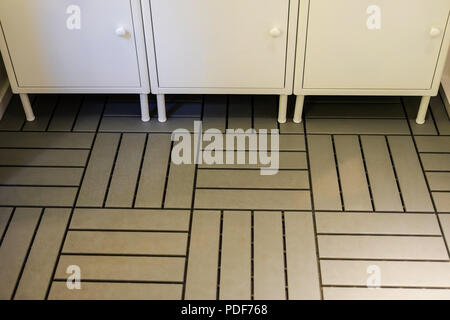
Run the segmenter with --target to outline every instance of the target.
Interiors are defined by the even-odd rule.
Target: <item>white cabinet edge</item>
[[[447,111],[450,116],[450,54],[448,54],[446,64],[442,78],[441,85],[442,85],[442,89],[441,94],[445,104]]]
[[[0,46],[1,56],[3,57],[4,63],[10,82],[10,87],[13,93],[39,94],[50,93],[58,94],[71,93],[77,94],[78,93],[93,94],[97,93],[106,94],[133,94],[150,94],[150,87],[146,49],[144,34],[144,29],[142,19],[142,13],[140,0],[129,0],[131,5],[134,25],[136,46],[140,77],[141,83],[141,87],[22,87],[18,85],[12,62],[9,55],[6,41],[1,32],[0,33]]]
[[[409,90],[405,89],[388,89],[384,90],[362,89],[335,89],[331,88],[315,89],[305,89],[303,76],[306,51],[306,43],[308,28],[309,10],[311,0],[301,0],[300,4],[298,20],[299,21],[297,37],[297,42],[296,67],[294,79],[294,89],[293,91],[295,95],[393,95],[416,96],[435,96],[438,94],[444,69],[444,65],[446,62],[447,54],[450,48],[450,23],[448,20],[443,40],[441,49],[436,66],[436,70],[431,89],[413,89]],[[450,99],[450,89],[448,95]]]
[[[295,62],[295,56],[297,32],[297,26],[299,7],[302,0],[291,0],[289,10],[289,18],[286,61],[285,70],[285,84],[284,88],[199,88],[201,87],[174,88],[160,87],[158,79],[158,71],[156,59],[153,32],[150,0],[141,0],[142,13],[144,26],[145,39],[147,47],[147,52],[151,92],[154,94],[253,94],[290,95],[293,93],[293,89]]]

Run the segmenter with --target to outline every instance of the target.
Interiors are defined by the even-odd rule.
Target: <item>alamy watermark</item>
[[[225,135],[221,130],[212,128],[202,132],[202,121],[194,121],[194,132],[192,133],[186,129],[178,129],[173,132],[171,137],[174,144],[171,155],[171,162],[177,165],[184,164],[228,165],[243,164],[253,165],[260,169],[260,175],[274,175],[278,173],[279,167],[279,129],[271,129],[270,132],[266,129],[261,129],[257,131],[253,129],[244,130],[242,129],[226,129]]]

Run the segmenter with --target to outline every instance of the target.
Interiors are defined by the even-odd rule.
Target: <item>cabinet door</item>
[[[312,0],[310,3],[303,88],[312,89],[431,89],[434,75],[449,15],[450,0]]]
[[[284,88],[285,78],[288,18],[289,14],[289,0],[150,0],[159,86],[160,88]]]
[[[19,87],[71,88],[84,87],[136,87],[140,87],[140,76],[134,36],[132,13],[130,0],[0,0],[0,22]],[[128,32],[121,37],[116,34],[116,29],[121,27]]]

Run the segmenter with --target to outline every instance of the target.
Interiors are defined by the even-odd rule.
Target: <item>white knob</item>
[[[441,30],[437,28],[433,27],[432,27],[430,31],[430,36],[432,37],[436,37],[440,35],[441,34]]]
[[[270,35],[275,38],[280,36],[281,34],[281,30],[279,28],[275,27],[270,30]]]
[[[116,34],[117,35],[122,37],[126,36],[128,32],[127,31],[124,27],[118,27],[115,32]]]

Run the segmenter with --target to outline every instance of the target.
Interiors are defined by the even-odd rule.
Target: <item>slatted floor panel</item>
[[[168,123],[159,123],[156,118],[156,100],[150,96],[152,121],[141,123],[138,95],[36,95],[31,98],[38,120],[26,123],[17,95],[13,98],[0,124],[0,299],[382,299],[450,299],[450,120],[441,97],[432,98],[426,124],[419,126],[414,121],[420,100],[413,97],[307,97],[303,124],[277,124],[277,96],[167,95]],[[248,160],[256,156],[256,163],[212,164],[173,164],[171,151],[177,144],[171,141],[171,131],[181,128],[194,132],[194,121],[202,121],[202,130],[252,129],[280,129],[279,172],[275,175],[261,175],[261,170],[268,170],[249,139],[244,145],[222,146],[224,160],[228,149]],[[81,290],[69,290],[66,283],[76,266],[81,270]],[[379,274],[379,289],[368,288],[374,272]],[[288,114],[291,118],[295,100],[290,96]],[[205,153],[208,142],[198,148]]]

